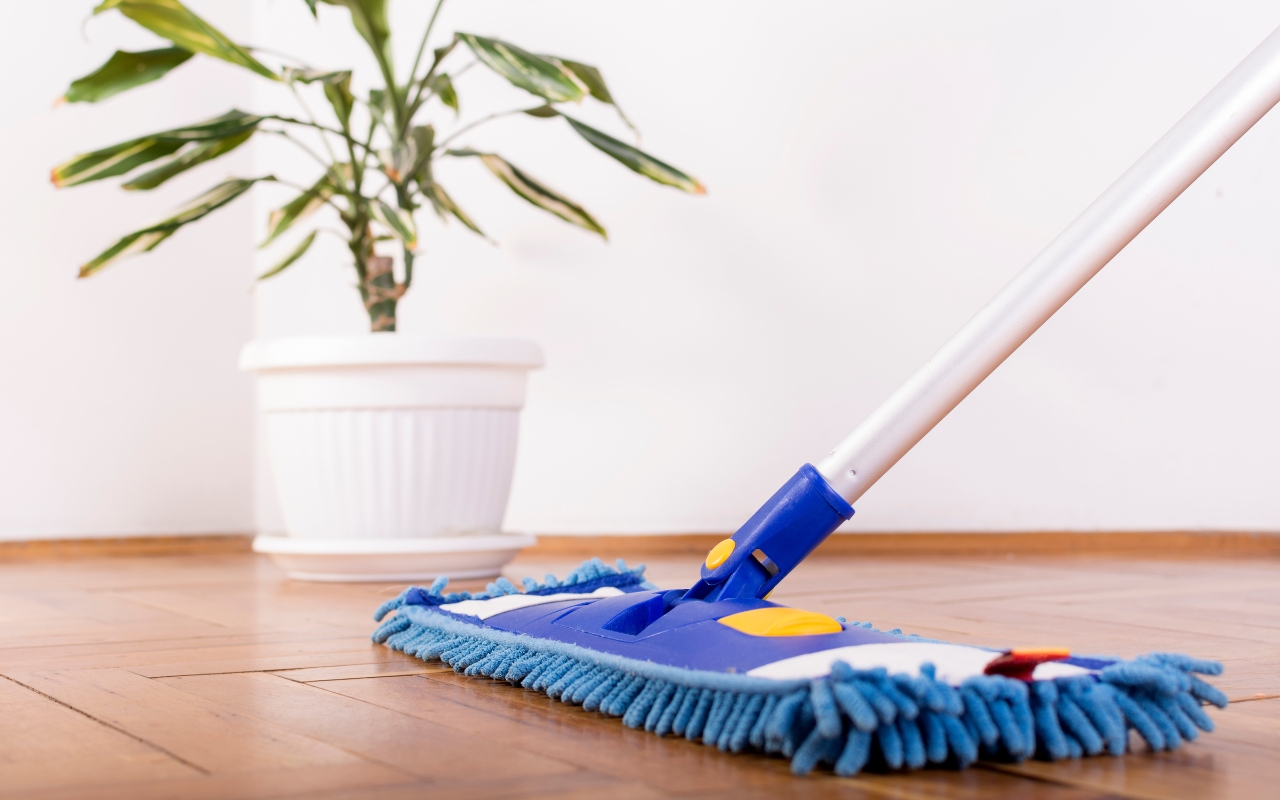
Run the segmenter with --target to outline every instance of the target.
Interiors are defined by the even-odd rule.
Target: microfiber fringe
[[[588,710],[622,718],[623,724],[662,735],[682,736],[729,752],[756,751],[788,757],[793,772],[800,775],[827,764],[839,775],[853,776],[864,768],[915,769],[931,764],[965,767],[979,758],[1020,761],[1032,756],[1052,760],[1126,751],[1129,730],[1135,730],[1152,750],[1172,750],[1214,727],[1201,702],[1225,707],[1228,698],[1195,675],[1220,675],[1222,665],[1174,654],[1154,654],[1112,664],[1098,674],[1025,683],[1000,676],[979,676],[955,688],[937,680],[932,665],[924,665],[919,676],[855,669],[837,661],[828,676],[812,680],[780,681],[664,666],[557,642],[476,626],[433,611],[428,603],[404,603],[404,595],[379,609],[378,618],[395,609],[401,610],[376,630],[373,640],[425,660],[437,658],[461,673],[507,681]],[[581,590],[566,580],[558,590]],[[595,560],[594,572],[611,570]],[[615,574],[638,575],[621,567]]]
[[[410,587],[395,598],[382,604],[375,613],[375,620],[381,620],[387,613],[407,605],[431,606],[468,600],[483,600],[518,593],[542,595],[564,592],[589,593],[607,585],[625,591],[654,590],[658,588],[643,578],[645,564],[630,569],[622,558],[615,561],[616,567],[610,567],[597,557],[584,562],[561,581],[551,574],[546,575],[543,584],[528,576],[522,580],[523,591],[505,577],[500,577],[487,585],[485,591],[478,593],[465,592],[443,593],[449,578],[439,576],[429,588]]]

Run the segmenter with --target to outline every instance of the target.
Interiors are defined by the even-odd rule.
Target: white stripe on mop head
[[[536,605],[568,600],[601,598],[619,595],[624,593],[616,587],[604,586],[590,593],[564,593],[544,595],[511,594],[484,600],[468,600],[439,605],[440,609],[449,612],[478,618],[484,620],[505,612]]]
[[[835,661],[842,661],[857,670],[884,668],[891,674],[902,673],[918,675],[923,664],[931,663],[936,667],[936,679],[951,685],[958,685],[968,678],[982,675],[985,667],[1000,652],[976,647],[943,643],[901,642],[849,646],[800,655],[763,665],[747,672],[750,676],[781,680],[810,679],[827,675]],[[1089,671],[1080,667],[1059,663],[1040,664],[1033,675],[1036,680],[1085,674]]]

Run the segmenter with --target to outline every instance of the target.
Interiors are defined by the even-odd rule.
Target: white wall
[[[254,332],[247,276],[251,267],[249,203],[231,207],[199,227],[180,232],[153,253],[124,262],[91,279],[75,281],[76,268],[126,232],[168,214],[169,209],[251,163],[247,152],[202,168],[152,192],[125,194],[110,181],[55,191],[48,181],[49,169],[70,156],[144,133],[213,116],[250,100],[250,81],[239,70],[206,60],[188,63],[166,80],[95,105],[51,106],[71,80],[93,70],[118,47],[144,49],[157,40],[111,13],[81,26],[96,2],[62,0],[13,8],[0,28],[0,67],[6,76],[5,102],[0,103],[0,233],[0,539],[63,536],[205,533],[243,531],[252,527],[252,383],[235,371],[237,350]],[[236,35],[248,36],[249,6],[221,1],[192,3]]]
[[[440,170],[451,191],[501,244],[493,248],[457,229],[428,233],[426,267],[403,307],[403,331],[527,335],[545,344],[549,367],[533,380],[507,527],[542,532],[726,531],[733,528],[803,461],[821,457],[1280,21],[1280,11],[1266,3],[806,3],[667,3],[510,2],[447,4],[441,27],[507,36],[523,46],[599,64],[652,151],[701,177],[711,194],[696,199],[641,182],[552,123],[525,118],[501,123],[467,141],[501,151],[598,213],[612,231],[608,246],[510,199],[473,163]],[[1280,247],[1274,222],[1280,208],[1280,116],[1264,121],[860,502],[853,530],[1280,528],[1280,422]],[[267,335],[359,330],[364,322],[333,254],[306,264],[259,294],[259,331]],[[296,2],[258,5],[260,36],[298,48],[326,66],[347,64],[353,54],[307,24]],[[459,85],[467,116],[525,101],[487,74],[471,73]],[[398,23],[415,29],[428,4],[401,4]]]
[[[440,26],[503,36],[529,48],[597,63],[644,136],[644,147],[702,178],[711,194],[697,199],[643,182],[550,121],[513,118],[467,140],[499,151],[594,211],[611,231],[607,246],[511,197],[474,163],[442,167],[441,179],[499,244],[426,220],[425,265],[401,312],[405,333],[527,335],[545,345],[549,367],[533,377],[507,528],[551,533],[721,531],[733,529],[802,462],[821,457],[1278,23],[1280,11],[1264,2],[810,4],[450,0]],[[1279,529],[1280,353],[1280,116],[1267,118],[861,501],[853,530]],[[139,529],[154,506],[173,530],[248,524],[249,399],[233,358],[246,330],[250,235],[263,227],[244,205],[89,283],[70,283],[71,268],[124,221],[44,238],[4,273],[2,513],[6,532],[58,510],[79,520],[57,530],[90,530],[110,499],[134,513],[115,518]],[[256,293],[256,330],[263,337],[362,330],[365,322],[337,244],[318,251]],[[251,37],[325,66],[367,65],[336,9],[323,7],[318,28],[298,0],[255,0]],[[35,189],[45,167],[83,142],[66,118],[32,107],[31,122],[4,130],[42,152],[19,185]],[[149,113],[157,125],[222,109],[242,84],[222,71],[221,97],[179,92],[177,77],[146,90],[175,104]],[[478,69],[459,81],[465,118],[527,100]],[[147,202],[102,186],[39,196],[41,203],[70,203],[73,191],[133,220]],[[63,229],[46,211],[6,196],[5,226]],[[160,281],[204,281],[182,308],[155,308]],[[254,166],[305,179],[307,163],[259,146]],[[97,62],[59,20],[56,46],[84,58],[41,97]],[[102,141],[139,129],[101,109],[73,110],[102,129]],[[415,29],[429,11],[426,3],[395,3],[397,30]],[[160,333],[140,319],[131,338],[102,320],[167,313]],[[218,3],[206,13],[238,34],[242,5]],[[138,438],[129,429],[161,416],[174,422],[164,434]],[[56,318],[26,356],[9,344]],[[258,519],[269,530],[277,517],[261,480]],[[116,425],[84,412],[109,398]],[[58,384],[31,385],[54,362]],[[397,53],[407,60],[415,36],[401,35]],[[259,87],[254,102],[288,102]],[[620,132],[606,112],[583,115]],[[164,356],[186,351],[199,358],[172,364]],[[142,454],[116,459],[122,440]],[[221,521],[199,514],[221,503]],[[263,192],[259,212],[281,199]]]

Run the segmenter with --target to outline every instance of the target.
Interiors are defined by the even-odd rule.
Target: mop
[[[463,674],[506,681],[660,735],[680,736],[733,752],[751,751],[786,756],[797,775],[823,765],[846,777],[865,769],[919,768],[931,764],[965,766],[977,760],[1059,759],[1127,752],[1132,730],[1152,751],[1171,750],[1213,728],[1203,704],[1225,707],[1227,696],[1198,676],[1221,674],[1220,663],[1159,652],[1127,660],[1043,649],[987,648],[942,642],[772,603],[768,594],[853,512],[852,504],[937,423],[1269,110],[1280,98],[1280,29],[1276,30],[987,304],[871,416],[817,465],[806,464],[737,531],[710,550],[693,587],[664,591],[645,581],[642,569],[590,560],[562,580],[525,578],[522,588],[501,577],[481,593],[445,593],[447,580],[409,589],[377,610],[375,641],[424,659],[439,659]]]

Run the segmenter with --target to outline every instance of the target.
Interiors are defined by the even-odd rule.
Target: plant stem
[[[252,53],[262,53],[276,57],[283,61],[290,62],[304,69],[314,69],[310,65],[298,58],[289,54],[271,49],[252,45],[245,45],[245,49],[249,50]]]
[[[386,53],[382,52],[377,48],[373,48],[374,54],[385,83],[387,95],[391,100],[391,109],[396,129],[401,129],[403,125],[404,107],[404,100],[401,96],[395,80],[394,69]]]
[[[303,186],[287,180],[277,178],[276,182],[283,186],[294,189],[305,194],[311,190],[307,187]],[[347,211],[330,199],[322,196],[317,196],[324,204],[328,205],[339,213],[340,217]]]
[[[373,248],[374,243],[366,208],[362,207],[353,210],[352,216],[346,220],[350,231],[347,241],[348,247],[352,254],[359,280],[358,287],[364,307],[369,316],[372,331],[395,331],[396,303],[405,290],[396,286],[391,266],[391,259],[377,256]]]
[[[305,152],[318,163],[325,167],[326,172],[331,171],[333,162],[327,161],[304,143],[291,135],[288,131],[282,130],[261,129],[263,133],[271,134],[280,136],[294,144]]]
[[[402,284],[403,290],[407,291],[412,283],[415,253],[407,244],[402,242],[402,252],[404,267],[404,280]],[[397,197],[397,203],[400,208],[411,214],[416,209],[411,196],[406,185],[394,184]]]
[[[319,125],[316,121],[315,116],[312,112],[294,83],[290,81],[289,86],[292,93],[312,125]],[[324,147],[332,162],[337,162],[337,158],[332,149],[325,131],[321,128],[320,137]]]
[[[409,75],[409,83],[412,84],[415,78],[417,69],[420,63],[431,33],[439,13],[445,0],[438,0],[434,10],[423,35],[419,46],[411,69]]]
[[[336,237],[345,243],[349,242],[349,234],[345,233],[338,229],[326,227],[317,227],[316,230]]]
[[[461,68],[452,73],[452,79],[455,80],[480,63],[478,59],[474,59]]]
[[[365,269],[360,288],[366,310],[370,317],[372,332],[393,332],[396,328],[396,308],[407,287],[403,284],[397,284],[394,277],[392,258],[383,256],[369,255],[366,259]]]
[[[364,141],[361,146],[367,154],[372,152],[372,141],[377,130],[378,120],[370,111],[370,121],[368,133]],[[358,166],[353,163],[353,176],[355,184],[355,188],[357,192],[362,191],[364,165],[363,160]]]
[[[369,153],[373,152],[368,145],[353,139],[350,135],[340,130],[328,127],[315,122],[293,118],[281,115],[264,115],[263,119],[269,119],[291,124],[314,128],[341,137],[361,146]]]
[[[347,146],[350,162],[352,166],[352,176],[353,192],[358,195],[362,190],[365,159],[357,159],[355,148],[355,140],[349,135],[349,128],[345,122],[344,127],[346,131],[344,136]],[[366,158],[371,150],[366,146],[365,148]]]
[[[446,145],[462,134],[481,125],[499,118],[519,113],[523,113],[525,109],[514,109],[506,111],[494,113],[466,125],[453,132],[446,138],[436,145],[437,151],[442,151]]]
[[[445,0],[438,0],[436,7],[425,31],[406,85],[406,101],[408,90],[412,88],[417,84],[413,100],[406,104],[405,118],[399,126],[399,134],[402,139],[406,134],[414,116],[419,108],[422,101],[424,90],[430,82],[444,56],[448,55],[456,44],[456,40],[446,48],[443,55],[437,54],[431,67],[420,81],[416,81],[416,71],[439,12]]]
[[[407,107],[408,122],[411,123],[413,116],[420,107],[436,94],[434,88],[427,88],[433,81],[435,66],[434,64],[432,70],[418,83],[414,99]],[[479,60],[474,60],[452,74],[452,79],[455,80],[477,64]]]

